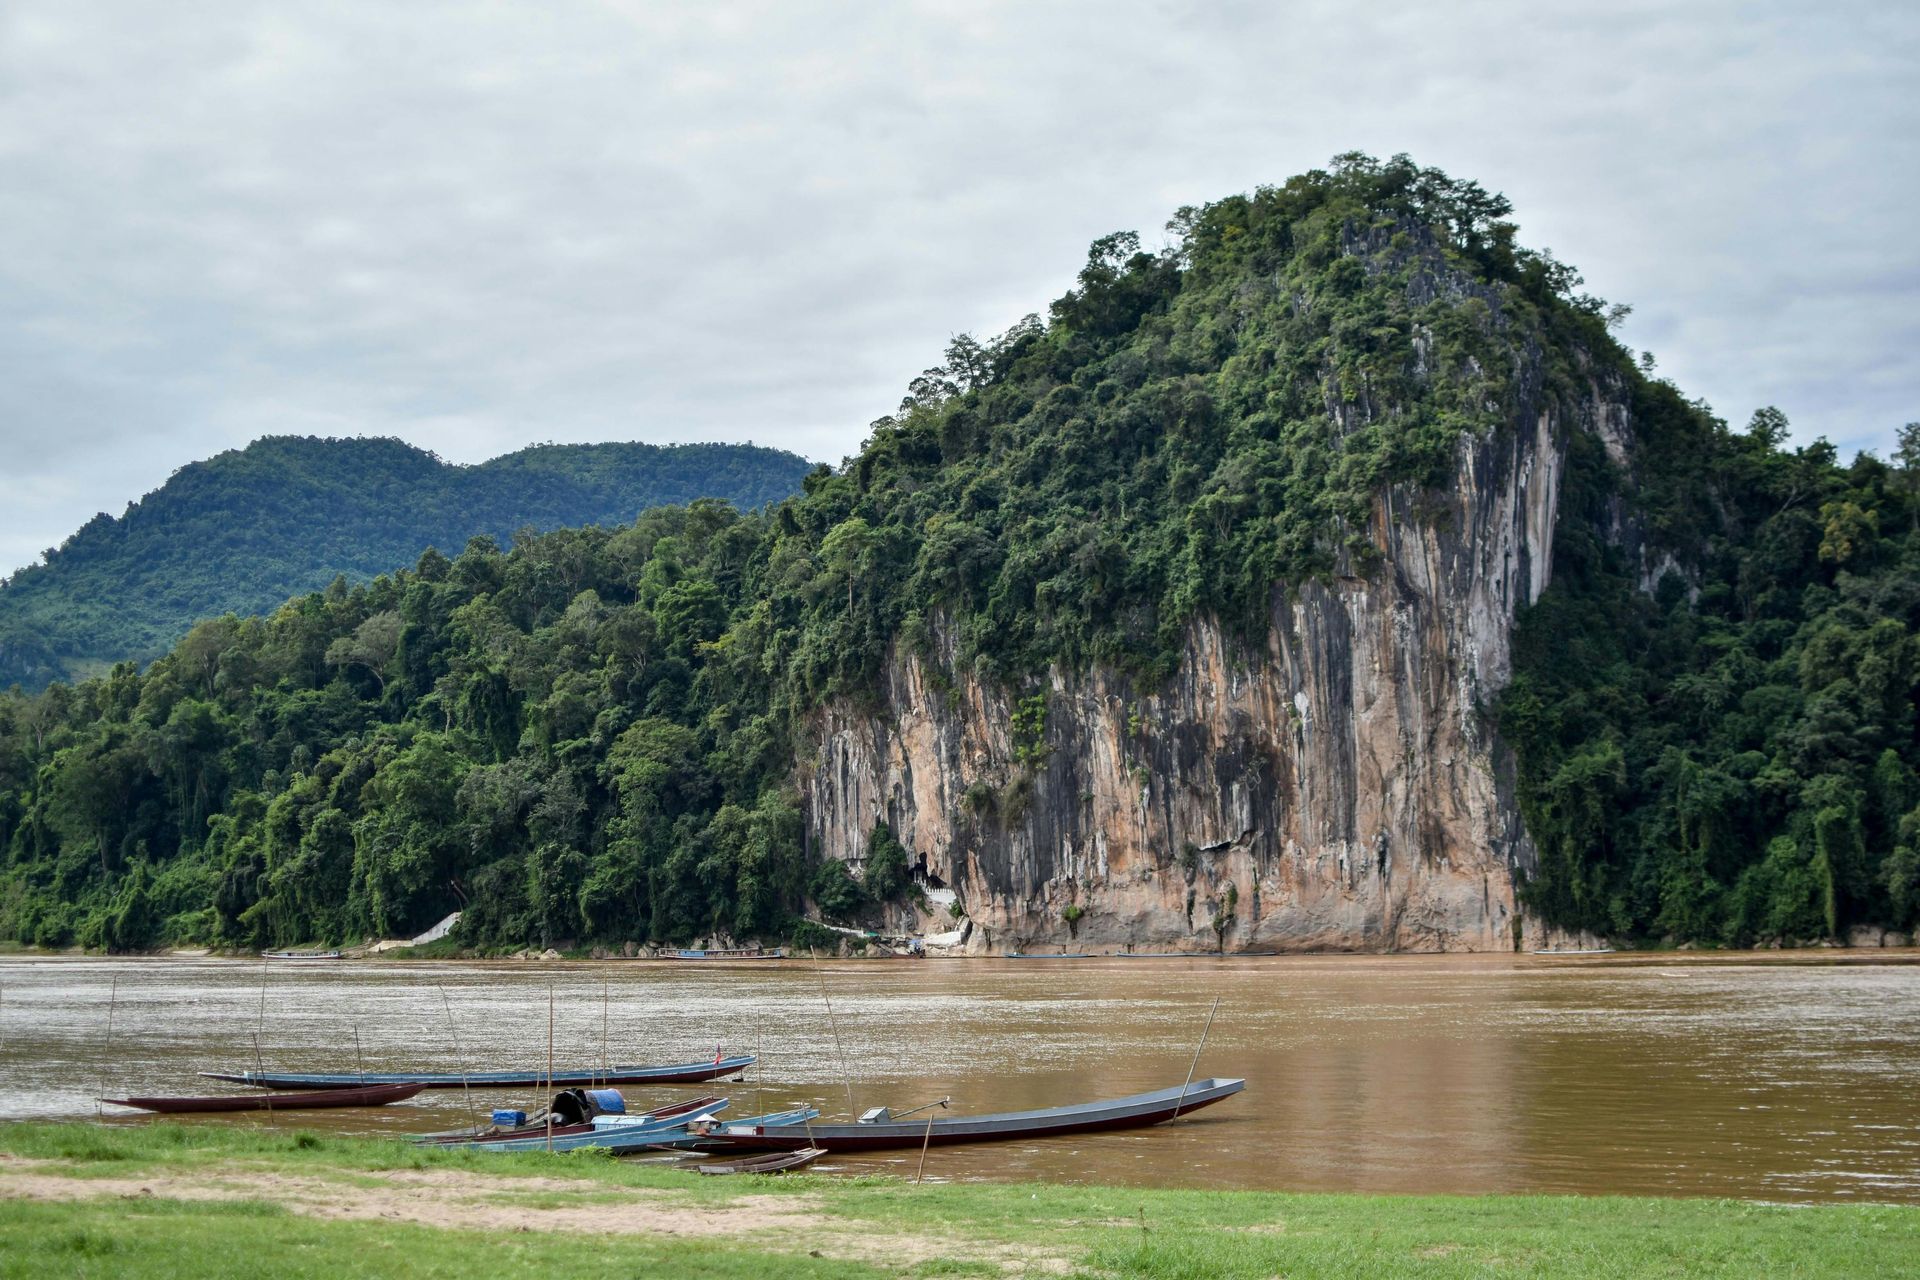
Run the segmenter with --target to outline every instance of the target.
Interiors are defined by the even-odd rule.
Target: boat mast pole
[[[1177,1118],[1198,1063],[1220,1003],[1220,997],[1216,996],[1199,1044],[1197,1048],[1171,1119]]]
[[[828,1013],[837,1055],[841,1064],[847,1095],[849,1119],[858,1118],[855,1110],[851,1076],[837,1030],[837,1021],[831,1003],[823,970],[819,963],[817,952],[814,948],[810,948],[810,954],[813,959]]]
[[[477,1133],[478,1127],[472,1106],[470,1086],[467,1069],[457,1036],[457,1029],[451,1012],[450,1001],[442,985],[438,988],[442,997],[456,1059],[460,1066],[464,1099],[470,1126]]]

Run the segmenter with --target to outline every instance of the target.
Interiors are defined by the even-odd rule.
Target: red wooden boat
[[[277,1111],[380,1106],[410,1098],[424,1089],[425,1084],[380,1084],[340,1089],[230,1095],[173,1097],[144,1097],[100,1100],[107,1103],[161,1113],[188,1113],[254,1111]]]

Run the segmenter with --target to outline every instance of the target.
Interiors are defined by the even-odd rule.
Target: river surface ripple
[[[1222,1000],[1197,1076],[1245,1076],[1243,1095],[1156,1130],[933,1150],[927,1177],[1327,1191],[1652,1193],[1778,1200],[1920,1202],[1920,956],[1904,953],[1798,956],[1332,957],[844,962],[251,962],[203,958],[0,957],[0,1115],[17,1118],[93,1117],[96,1097],[220,1091],[199,1069],[379,1070],[544,1066],[551,990],[559,1062],[614,1063],[677,1063],[745,1050],[763,1056],[744,1084],[726,1086],[735,1116],[811,1101],[832,1117],[878,1104],[902,1109],[950,1095],[958,1113],[1061,1105],[1181,1082],[1215,995]],[[467,1104],[458,1089],[373,1111],[193,1118],[188,1121],[398,1135],[461,1124]],[[835,1157],[819,1167],[913,1172],[915,1152]],[[475,1091],[474,1107],[532,1106],[529,1092]],[[628,1089],[633,1107],[690,1096],[684,1086]],[[147,1123],[143,1116],[105,1107],[111,1123]]]

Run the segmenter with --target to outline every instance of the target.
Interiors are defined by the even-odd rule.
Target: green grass
[[[377,1195],[395,1172],[439,1169],[480,1175],[477,1201],[498,1230],[313,1218],[263,1199],[188,1202],[156,1194],[53,1202],[7,1199],[10,1170],[0,1166],[0,1275],[252,1276],[351,1276],[637,1275],[672,1277],[846,1276],[955,1277],[1005,1275],[1029,1255],[1055,1258],[1077,1276],[1264,1280],[1268,1277],[1481,1277],[1899,1276],[1920,1274],[1920,1208],[1869,1205],[1779,1206],[1726,1201],[1532,1196],[1418,1197],[1179,1191],[1021,1184],[914,1185],[891,1178],[702,1179],[683,1171],[601,1158],[422,1151],[388,1142],[162,1124],[105,1128],[77,1125],[0,1125],[0,1152],[56,1164],[34,1169],[83,1179],[174,1179],[174,1188],[281,1175],[321,1181],[340,1197]],[[788,1217],[778,1226],[726,1236],[579,1234],[542,1228],[541,1215],[570,1209],[612,1214],[641,1204],[677,1212],[771,1209]]]
[[[262,1202],[199,1203],[158,1199],[135,1203],[55,1204],[0,1201],[0,1277],[99,1276],[128,1277],[273,1277],[277,1280],[329,1280],[358,1276],[402,1276],[454,1280],[498,1280],[502,1276],[547,1275],[581,1277],[685,1276],[709,1280],[770,1280],[777,1277],[883,1277],[899,1273],[848,1261],[736,1248],[711,1242],[513,1230],[511,1215],[503,1213],[500,1232],[454,1231],[417,1226],[305,1219]]]

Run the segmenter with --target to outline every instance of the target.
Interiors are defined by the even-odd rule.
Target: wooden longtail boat
[[[759,1174],[775,1173],[811,1163],[827,1152],[823,1148],[809,1147],[791,1152],[779,1152],[739,1158],[734,1160],[701,1162],[692,1166],[698,1173],[706,1175]]]
[[[591,1132],[555,1136],[550,1143],[544,1133],[505,1141],[474,1145],[474,1149],[495,1152],[529,1152],[546,1151],[563,1152],[587,1148],[607,1150],[615,1154],[651,1150],[687,1130],[689,1125],[711,1119],[717,1107],[695,1116],[637,1123],[616,1117],[604,1117],[596,1122]],[[814,1109],[804,1108],[745,1119],[742,1124],[800,1125],[819,1113]]]
[[[343,958],[343,953],[337,950],[325,951],[266,951],[261,953],[262,958],[276,960],[303,960],[307,961],[324,960],[338,960]]]
[[[108,1103],[162,1113],[179,1113],[298,1110],[380,1106],[410,1098],[426,1087],[419,1084],[376,1084],[371,1086],[340,1089],[216,1096],[148,1097],[100,1100]]]
[[[798,1150],[814,1146],[832,1152],[902,1148],[990,1141],[1021,1140],[1082,1132],[1148,1127],[1218,1102],[1243,1090],[1246,1081],[1235,1078],[1211,1078],[1118,1099],[1030,1111],[977,1116],[892,1121],[882,1112],[879,1118],[851,1124],[775,1124],[744,1121],[717,1126],[699,1142],[699,1149],[713,1151]]]
[[[519,1126],[459,1130],[421,1135],[413,1141],[425,1145],[462,1145],[527,1137],[545,1137],[548,1131],[544,1117],[535,1116]],[[665,1120],[715,1112],[727,1106],[729,1100],[722,1096],[711,1095],[674,1104],[637,1115],[616,1117],[631,1122]],[[552,1130],[555,1136],[591,1132],[596,1120],[588,1119],[555,1124]]]
[[[412,1073],[285,1073],[245,1071],[235,1073],[201,1072],[209,1078],[273,1089],[334,1089],[361,1083],[418,1084],[425,1088],[498,1087],[521,1088],[593,1086],[625,1084],[698,1083],[742,1072],[757,1060],[754,1056],[744,1055],[703,1062],[662,1066],[566,1067],[548,1074],[545,1070]]]

